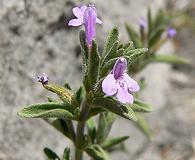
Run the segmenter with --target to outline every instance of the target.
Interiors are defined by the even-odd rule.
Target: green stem
[[[75,156],[75,160],[82,160],[83,158],[83,151],[82,147],[85,142],[83,141],[85,140],[84,136],[84,132],[85,126],[89,111],[89,108],[86,103],[86,100],[84,99],[81,105],[81,118],[80,116],[81,120],[78,123],[77,127],[76,140],[76,147]]]

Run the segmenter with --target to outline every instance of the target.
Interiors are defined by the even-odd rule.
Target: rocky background
[[[0,102],[0,160],[39,160],[46,159],[43,154],[42,149],[47,146],[53,149],[61,156],[66,145],[72,145],[69,140],[65,138],[51,127],[41,120],[35,119],[21,119],[16,114],[21,107],[26,105],[45,101],[47,97],[52,94],[45,91],[40,84],[36,82],[36,76],[44,71],[49,75],[51,80],[59,84],[70,83],[73,89],[77,89],[81,82],[81,60],[79,47],[78,34],[80,28],[71,28],[67,26],[67,22],[73,17],[71,10],[74,6],[84,3],[80,1],[62,0],[0,0]],[[131,138],[126,142],[127,152],[117,152],[111,155],[111,160],[130,160],[195,160],[195,95],[195,65],[193,64],[184,67],[161,64],[153,64],[147,67],[139,76],[146,77],[147,87],[142,96],[143,98],[154,106],[154,111],[146,116],[154,133],[154,138],[150,144],[145,137],[130,122],[123,119],[118,119],[114,125],[111,135],[129,135]],[[140,0],[95,0],[91,2],[96,4],[99,17],[103,20],[103,25],[97,27],[97,42],[102,46],[109,31],[114,26],[118,26],[120,30],[120,37],[121,41],[127,41],[128,37],[125,30],[124,23],[127,22],[136,25],[139,18],[146,15],[147,6],[151,6],[153,13],[158,8],[164,6],[164,1]],[[160,52],[167,53],[173,53],[176,45],[176,51],[175,53],[187,58],[192,62],[195,58],[194,52],[195,48],[194,44],[195,38],[192,31],[189,27],[184,27],[178,31],[177,39],[177,43],[167,43]],[[181,0],[178,4],[178,8],[187,3],[189,1]]]

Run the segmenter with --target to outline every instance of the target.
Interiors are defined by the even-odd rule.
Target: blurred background
[[[17,112],[21,107],[29,104],[42,102],[46,100],[48,96],[53,95],[46,91],[40,84],[36,82],[36,76],[43,72],[47,73],[52,81],[61,85],[68,82],[75,91],[81,83],[81,60],[78,33],[81,28],[75,28],[67,26],[68,21],[73,18],[72,8],[84,3],[85,1],[73,0],[0,0],[0,106],[0,160],[39,160],[46,159],[43,153],[42,149],[46,146],[51,148],[61,155],[65,146],[72,145],[70,141],[64,137],[43,121],[38,119],[22,119],[17,116]],[[146,81],[146,89],[141,93],[142,99],[149,103],[154,107],[154,111],[145,115],[153,132],[154,137],[151,142],[139,131],[135,127],[131,122],[119,118],[113,126],[111,135],[129,135],[130,139],[126,141],[122,151],[114,152],[110,155],[112,160],[153,160],[195,160],[195,69],[195,0],[160,0],[156,1],[148,0],[94,0],[92,1],[96,6],[99,16],[103,22],[103,25],[97,27],[97,41],[101,50],[105,41],[106,36],[113,26],[118,26],[120,33],[120,40],[126,43],[129,39],[124,25],[126,22],[138,28],[138,18],[147,16],[147,8],[150,6],[153,15],[159,8],[163,8],[177,15],[174,23],[177,29],[177,35],[173,41],[169,41],[163,46],[159,52],[169,54],[174,54],[182,56],[190,61],[190,65],[183,66],[163,64],[149,64],[137,77],[144,77]]]

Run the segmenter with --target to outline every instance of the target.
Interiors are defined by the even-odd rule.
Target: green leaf
[[[108,160],[108,156],[106,152],[102,149],[100,145],[96,144],[93,145],[87,148],[86,148],[85,152],[86,150],[87,154],[95,160]]]
[[[151,106],[148,104],[144,103],[144,102],[137,99],[135,99],[133,104],[130,106],[133,111],[136,112],[151,112],[153,110]]]
[[[88,51],[89,51],[88,48],[86,41],[85,31],[81,30],[79,34],[80,43],[82,48],[84,52],[83,53],[85,58],[83,59],[87,60],[88,58],[88,54],[89,56]]]
[[[84,31],[80,31],[79,35],[81,47],[82,59],[82,65],[83,79],[83,83],[87,91],[91,90],[90,89],[89,83],[87,78],[88,72],[88,60],[89,50],[88,46],[86,42],[86,38],[85,33]]]
[[[69,149],[68,147],[64,149],[63,158],[63,160],[70,160],[71,159],[70,156],[70,147]]]
[[[125,49],[123,48],[121,48],[117,50],[116,53],[116,57],[120,57],[123,56]]]
[[[135,46],[135,48],[138,48],[142,46],[142,44],[138,34],[137,33],[134,29],[134,28],[127,24],[125,26],[129,36],[131,40],[131,42],[132,40]]]
[[[126,44],[123,48],[124,48],[124,55],[126,55],[126,53],[130,50],[134,49],[133,42],[131,40],[130,42]]]
[[[94,118],[90,118],[87,122],[87,124],[88,134],[92,142],[93,143],[94,143],[96,136],[96,128],[95,123],[93,119]]]
[[[116,54],[118,47],[119,42],[117,40],[112,46],[105,56],[103,57],[102,62],[103,63],[107,62],[109,59],[116,57]]]
[[[121,136],[123,137],[119,137],[105,140],[101,145],[103,149],[109,149],[114,146],[118,144],[123,142],[129,138],[129,136]]]
[[[24,108],[18,112],[18,115],[25,118],[61,118],[74,119],[73,115],[70,111],[66,109],[67,106],[63,103],[49,102],[51,103],[46,103],[31,105]]]
[[[153,29],[153,22],[151,13],[151,9],[149,7],[148,10],[147,14],[148,24],[148,37]]]
[[[156,55],[150,59],[150,62],[161,62],[165,63],[178,64],[188,64],[189,62],[189,61],[181,57],[176,56],[172,55]]]
[[[126,56],[128,56],[128,65],[131,65],[132,61],[133,62],[139,57],[148,52],[148,49],[146,48],[138,48],[140,49],[135,49],[131,50],[126,53]]]
[[[91,88],[92,90],[93,88],[93,87],[97,81],[99,74],[99,68],[100,58],[97,46],[94,40],[92,43],[91,53],[90,51],[89,60],[90,58],[89,63],[89,68],[88,77]]]
[[[85,90],[83,86],[81,86],[76,93],[76,98],[78,103],[79,103],[80,105],[83,100],[85,94]]]
[[[116,116],[111,112],[104,112],[100,114],[99,119],[97,134],[96,139],[98,144],[102,144],[100,143],[104,142],[108,135],[111,129],[113,123],[116,118]]]
[[[149,36],[149,42],[148,47],[150,48],[156,44],[159,40],[161,37],[161,36],[165,29],[165,26],[161,26],[155,29],[156,30],[151,31],[151,34]]]
[[[141,130],[139,131],[143,131],[141,132],[148,137],[150,141],[151,139],[152,141],[153,134],[150,128],[150,127],[143,116],[137,113],[136,112],[136,116],[138,119],[135,123],[134,121],[135,126]]]
[[[102,108],[96,107],[91,106],[89,113],[89,118],[94,116],[100,113],[106,111]]]
[[[117,101],[113,99],[108,97],[107,98],[99,97],[98,97],[94,99],[92,103],[93,106],[100,107],[107,110],[112,112],[124,118],[131,120],[136,120],[136,116],[132,113],[134,113],[132,109],[129,106],[128,109],[124,105]]]
[[[45,155],[47,156],[48,160],[60,160],[60,159],[55,152],[54,152],[50,149],[46,147],[45,146],[44,151]]]
[[[134,121],[137,121],[137,118],[134,112],[131,108],[130,106],[124,105],[122,107],[123,109],[127,114],[130,119]]]
[[[115,26],[111,31],[106,42],[103,50],[102,57],[106,57],[106,56],[113,46],[115,42],[116,43],[117,40],[118,42],[119,33],[117,28]]]
[[[60,132],[64,135],[69,138],[71,138],[70,132],[68,127],[66,121],[62,119],[52,118],[48,118],[44,119],[44,120],[51,125]]]

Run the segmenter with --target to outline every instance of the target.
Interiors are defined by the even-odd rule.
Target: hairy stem
[[[83,151],[82,146],[85,142],[84,134],[85,126],[89,111],[89,108],[86,103],[86,99],[84,99],[81,105],[81,121],[79,121],[77,126],[76,141],[76,147],[75,156],[75,160],[82,160],[83,158]]]

